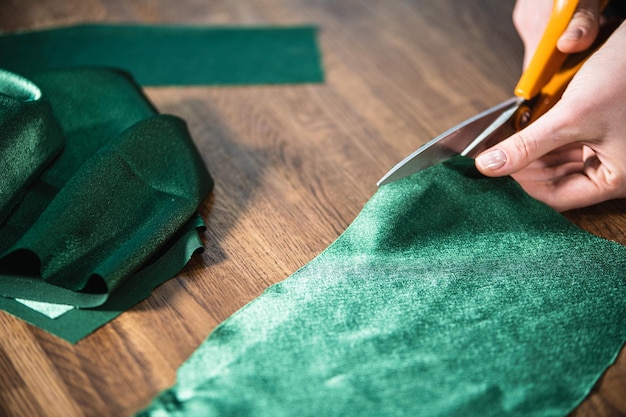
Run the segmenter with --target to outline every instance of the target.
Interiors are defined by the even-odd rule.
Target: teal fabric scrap
[[[158,114],[128,74],[108,69],[73,69],[47,72],[25,79],[7,71],[0,71],[0,120],[5,120],[12,128],[0,132],[0,143],[9,142],[11,150],[0,169],[3,178],[15,178],[0,185],[0,195],[9,202],[0,219],[0,308],[74,343],[149,295],[153,288],[176,274],[202,245],[199,234],[205,227],[195,211],[212,189],[213,182],[182,120],[172,116]],[[16,299],[78,307],[54,319],[30,308]]]
[[[145,86],[182,85],[225,85],[311,83],[322,82],[324,77],[316,37],[317,29],[309,26],[283,27],[213,27],[161,25],[82,25],[71,27],[14,33],[0,36],[0,54],[3,68],[27,76],[37,72],[59,69],[100,66],[119,68],[131,73],[140,84]]]
[[[511,178],[492,179],[479,176],[470,159],[458,158],[380,188],[349,228],[324,252],[283,282],[269,288],[265,293],[221,324],[178,371],[176,385],[160,394],[139,416],[342,416],[428,416],[498,416],[565,416],[584,399],[606,368],[613,362],[626,337],[626,247],[585,233],[545,205],[530,198]]]

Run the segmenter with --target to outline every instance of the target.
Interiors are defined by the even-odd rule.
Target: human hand
[[[476,160],[476,166],[484,174],[490,176],[512,175],[530,195],[561,211],[585,206],[616,198],[626,197],[626,94],[626,79],[623,75],[626,71],[626,25],[622,24],[599,50],[590,57],[573,79],[563,95],[553,108],[530,125],[504,141],[480,154]],[[518,0],[523,2],[532,0]]]
[[[529,64],[549,19],[553,6],[553,2],[548,0],[517,0],[513,12],[513,23],[524,45],[524,69]],[[567,28],[557,43],[557,48],[564,53],[571,53],[580,52],[588,48],[593,42],[598,34],[600,21],[599,0],[581,0]]]

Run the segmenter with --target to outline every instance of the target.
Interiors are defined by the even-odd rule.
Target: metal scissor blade
[[[398,180],[460,154],[467,154],[477,146],[478,142],[492,137],[496,133],[501,133],[500,126],[506,123],[510,117],[522,103],[524,99],[513,97],[479,114],[468,119],[445,132],[422,146],[395,166],[377,182],[378,187],[397,180]]]

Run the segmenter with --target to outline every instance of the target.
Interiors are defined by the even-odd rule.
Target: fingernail
[[[503,166],[507,161],[506,155],[503,151],[499,150],[495,150],[477,157],[476,162],[485,170],[494,170],[499,168]]]
[[[582,38],[584,34],[583,28],[579,27],[573,27],[575,28],[568,29],[562,36],[563,39],[572,40],[578,40]]]

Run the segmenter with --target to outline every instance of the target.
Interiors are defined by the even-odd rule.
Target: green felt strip
[[[19,134],[12,135],[16,149],[31,149],[45,161],[51,153],[47,147],[33,148],[30,143],[45,142],[46,124],[60,127],[65,146],[59,156],[38,176],[19,190],[20,200],[0,225],[0,297],[0,307],[71,341],[77,340],[131,306],[149,295],[150,290],[172,276],[184,266],[193,252],[202,247],[197,234],[203,226],[195,212],[214,184],[181,119],[157,114],[130,77],[120,72],[101,69],[81,69],[49,72],[32,77],[47,105],[38,111],[42,128],[34,130],[29,119],[15,125]],[[85,307],[102,307],[101,311],[73,310],[54,320],[15,302],[12,298]],[[0,167],[3,173],[13,169],[29,174],[33,169],[29,152],[16,152],[11,164]],[[161,265],[157,270],[148,266],[155,263]],[[14,82],[9,78],[0,78],[7,83]]]
[[[120,68],[130,72],[143,85],[201,85],[282,83],[314,83],[323,81],[320,56],[316,42],[316,29],[312,27],[254,27],[250,28],[130,25],[84,25],[80,26],[11,34],[0,36],[0,55],[3,67],[23,75],[54,69],[89,66],[102,66]]]
[[[613,362],[626,337],[626,248],[581,231],[551,209],[527,196],[513,180],[483,178],[475,171],[472,160],[460,158],[381,188],[341,237],[318,257],[222,323],[179,370],[176,385],[158,396],[140,416],[440,416],[564,416],[583,400],[604,370]]]

